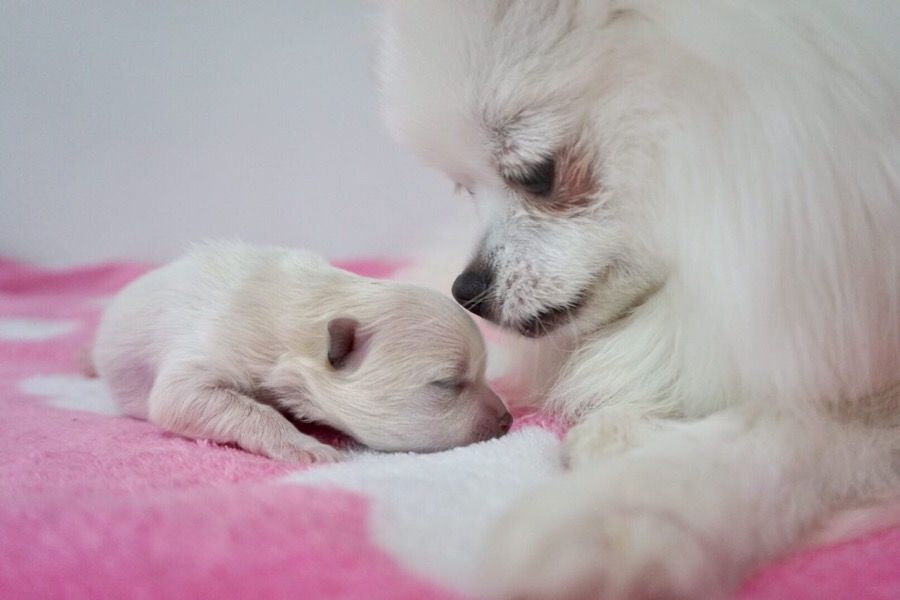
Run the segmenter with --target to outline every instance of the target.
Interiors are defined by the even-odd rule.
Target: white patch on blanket
[[[19,390],[29,395],[41,397],[50,405],[58,408],[81,411],[110,416],[121,416],[122,412],[112,399],[104,383],[98,379],[88,379],[75,375],[35,375],[19,382]]]
[[[502,438],[444,452],[424,455],[362,453],[346,462],[322,466],[285,476],[281,481],[320,487],[332,486],[365,495],[372,503],[370,525],[373,541],[407,567],[460,592],[471,593],[476,591],[478,568],[485,539],[490,527],[513,500],[561,470],[561,445],[554,434],[538,427],[526,427]]]
[[[78,328],[78,321],[72,320],[60,320],[25,318],[5,318],[0,320],[0,339],[12,341],[38,341],[61,336],[70,333]]]

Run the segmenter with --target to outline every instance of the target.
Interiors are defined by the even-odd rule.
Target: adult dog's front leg
[[[899,484],[890,459],[897,432],[824,422],[800,423],[784,419],[756,418],[734,411],[660,432],[638,448],[571,473],[519,504],[500,524],[489,547],[485,578],[499,596],[519,598],[708,598],[722,596],[754,566],[786,550],[828,511],[854,498]]]

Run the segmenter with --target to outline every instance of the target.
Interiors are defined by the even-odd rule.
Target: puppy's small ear
[[[357,332],[360,324],[355,320],[350,318],[335,318],[328,322],[328,351],[327,356],[329,364],[336,369],[340,369],[346,365],[349,358],[358,347]]]

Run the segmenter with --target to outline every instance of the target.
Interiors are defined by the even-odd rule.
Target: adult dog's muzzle
[[[494,283],[493,272],[488,268],[476,264],[469,267],[455,279],[451,291],[453,296],[460,305],[467,310],[483,318],[490,319],[496,312],[491,298],[492,294],[491,289]]]

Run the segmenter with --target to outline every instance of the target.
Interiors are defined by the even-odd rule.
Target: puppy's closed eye
[[[465,386],[465,383],[457,379],[445,379],[443,380],[437,380],[430,383],[430,385],[443,391],[451,392],[455,394],[459,394]]]

